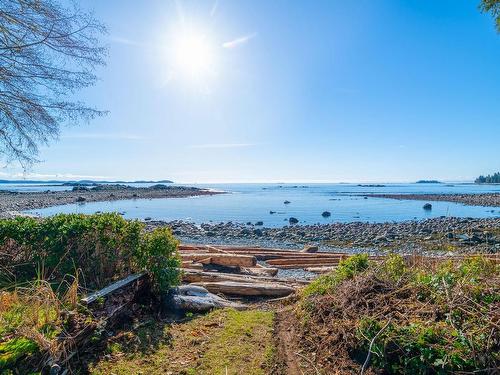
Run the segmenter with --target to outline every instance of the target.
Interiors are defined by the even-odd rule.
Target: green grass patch
[[[164,374],[170,372],[174,374],[226,374],[266,374],[268,366],[272,360],[275,352],[272,336],[274,313],[260,310],[238,311],[228,309],[215,311],[205,316],[196,317],[185,323],[169,325],[153,321],[138,329],[118,334],[123,342],[108,345],[108,352],[112,353],[112,359],[98,361],[91,369],[92,374],[135,374],[139,373],[150,374]]]

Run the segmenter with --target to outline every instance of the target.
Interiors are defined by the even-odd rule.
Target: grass
[[[167,373],[178,374],[237,374],[242,373],[252,375],[266,374],[274,354],[274,348],[272,336],[274,313],[260,310],[237,311],[229,309],[215,311],[205,316],[197,317],[186,323],[167,325],[154,320],[136,329],[118,334],[108,346],[108,353],[112,353],[110,359],[103,359],[94,364],[90,371],[94,374],[163,374]]]

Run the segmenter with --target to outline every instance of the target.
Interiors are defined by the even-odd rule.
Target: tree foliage
[[[500,0],[481,0],[480,7],[481,11],[485,13],[490,13],[493,17],[495,19],[497,31],[500,32]]]
[[[65,8],[57,0],[0,0],[0,157],[8,161],[17,160],[25,167],[36,160],[39,147],[58,137],[60,126],[65,123],[74,123],[80,120],[88,120],[104,113],[70,98],[77,90],[93,85],[96,81],[95,68],[103,64],[107,49],[100,44],[99,36],[105,32],[105,27],[90,14],[79,9],[75,4],[70,8]]]
[[[500,172],[498,172],[491,175],[484,176],[482,175],[478,177],[475,181],[475,183],[500,183]]]

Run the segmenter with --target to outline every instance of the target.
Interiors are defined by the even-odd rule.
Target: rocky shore
[[[442,201],[466,204],[467,205],[481,206],[500,207],[500,193],[481,193],[479,194],[370,194],[362,195],[367,197],[384,198],[403,200]]]
[[[430,219],[422,221],[409,221],[398,223],[364,223],[360,222],[307,225],[290,225],[280,228],[270,228],[234,223],[207,224],[197,225],[181,221],[166,222],[156,221],[147,222],[149,227],[164,226],[171,227],[175,235],[187,243],[237,244],[299,248],[306,244],[317,245],[322,249],[348,249],[352,251],[364,251],[393,250],[405,252],[414,251],[427,251],[446,252],[450,251],[467,252],[500,252],[500,218],[479,219],[447,217]]]
[[[214,191],[192,187],[170,186],[160,184],[149,187],[142,188],[132,187],[125,185],[98,185],[94,187],[76,186],[72,190],[64,191],[24,192],[4,191],[0,191],[0,217],[9,217],[14,216],[21,211],[44,208],[52,206],[76,203],[123,200],[130,199],[178,198],[205,195],[221,194],[221,192]]]

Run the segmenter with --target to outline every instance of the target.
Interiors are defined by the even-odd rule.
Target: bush
[[[368,268],[369,263],[367,254],[358,254],[341,261],[336,269],[330,273],[319,277],[302,290],[302,296],[306,298],[313,295],[322,295],[333,291],[337,285],[343,281],[351,278]]]
[[[157,228],[151,232],[144,234],[141,239],[139,246],[134,254],[135,259],[139,268],[148,272],[152,278],[157,291],[164,292],[168,290],[170,286],[179,284],[180,278],[180,259],[177,253],[178,242],[173,236],[170,229],[166,228]]]
[[[133,272],[145,270],[153,274],[153,280],[160,283],[159,289],[164,289],[177,282],[176,271],[170,269],[179,265],[176,255],[177,243],[168,229],[158,229],[151,233],[145,233],[143,224],[137,221],[127,221],[115,212],[91,215],[74,214],[66,215],[62,214],[40,220],[32,218],[19,218],[7,220],[0,220],[0,270],[1,268],[0,286],[15,285],[39,278],[57,284],[67,275],[82,274],[81,283],[90,289],[101,288],[118,278],[124,277]]]

